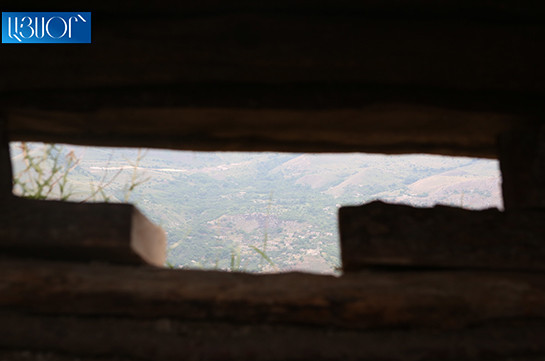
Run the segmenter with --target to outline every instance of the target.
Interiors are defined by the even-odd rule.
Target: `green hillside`
[[[395,156],[355,154],[220,153],[179,152],[158,150],[139,151],[134,149],[93,148],[64,145],[58,150],[64,158],[69,154],[81,162],[69,173],[72,200],[96,201],[108,197],[110,201],[123,201],[126,197],[141,208],[148,217],[167,231],[169,245],[168,262],[177,267],[214,268],[251,271],[277,271],[300,270],[331,273],[339,264],[339,256],[336,212],[341,204],[359,204],[376,199],[420,206],[431,206],[437,203],[474,208],[501,207],[500,178],[497,161],[420,155]],[[11,149],[16,175],[24,168],[24,160],[20,148],[14,144]],[[41,154],[40,145],[31,145],[32,153]],[[143,182],[128,193],[127,184]],[[102,184],[104,192],[95,192]]]

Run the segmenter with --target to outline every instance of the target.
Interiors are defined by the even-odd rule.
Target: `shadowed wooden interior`
[[[0,359],[29,360],[384,360],[537,360],[545,357],[545,288],[542,264],[544,172],[543,133],[545,82],[545,5],[535,1],[328,1],[205,1],[199,2],[97,2],[79,7],[93,15],[92,44],[47,45],[1,44],[0,57]],[[339,221],[353,241],[344,251],[345,273],[339,278],[306,274],[254,275],[208,271],[174,271],[143,263],[162,265],[164,234],[130,205],[63,204],[56,202],[23,200],[12,195],[8,142],[17,140],[112,146],[150,147],[193,150],[246,151],[424,153],[499,158],[503,174],[506,211],[477,212],[438,208],[419,210],[405,206],[368,205],[355,210],[341,209]],[[18,4],[18,10],[72,10],[75,4],[64,1],[29,2]],[[380,207],[381,217],[373,219],[372,207]]]

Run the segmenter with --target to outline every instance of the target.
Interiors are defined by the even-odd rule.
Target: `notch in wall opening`
[[[166,266],[174,268],[218,269],[228,271],[271,272],[303,271],[336,275],[340,266],[339,238],[337,224],[337,212],[341,205],[369,203],[374,200],[425,207],[441,204],[471,209],[502,208],[500,183],[501,178],[497,161],[469,158],[424,155],[330,154],[199,152],[88,147],[31,143],[11,143],[11,149],[14,172],[14,191],[15,195],[41,199],[60,199],[76,202],[132,202],[151,220],[165,229],[168,241]]]

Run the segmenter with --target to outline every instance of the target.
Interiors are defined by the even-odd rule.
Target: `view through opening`
[[[425,207],[441,204],[473,209],[496,207],[502,209],[501,180],[498,162],[494,160],[429,155],[323,154],[200,152],[87,147],[33,143],[11,143],[11,150],[14,178],[14,193],[21,196],[87,202],[102,201],[135,203],[150,220],[166,229],[168,241],[167,266],[175,268],[197,268],[255,272],[301,271],[333,274],[340,264],[337,210],[341,205],[361,204],[374,200]]]

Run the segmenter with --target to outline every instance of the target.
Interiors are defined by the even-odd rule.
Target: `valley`
[[[416,155],[391,156],[374,154],[212,153],[81,147],[64,145],[57,148],[62,160],[72,157],[79,162],[69,173],[70,199],[74,201],[128,201],[137,205],[150,219],[164,228],[168,237],[168,266],[178,268],[199,268],[254,272],[283,272],[295,270],[322,273],[334,273],[340,267],[336,213],[341,205],[360,204],[374,200],[425,207],[441,204],[476,209],[495,207],[502,208],[500,177],[497,161],[471,158]],[[25,168],[22,152],[16,144],[11,144],[15,176]],[[40,154],[42,145],[31,144],[32,153]],[[48,198],[56,198],[55,191]]]

